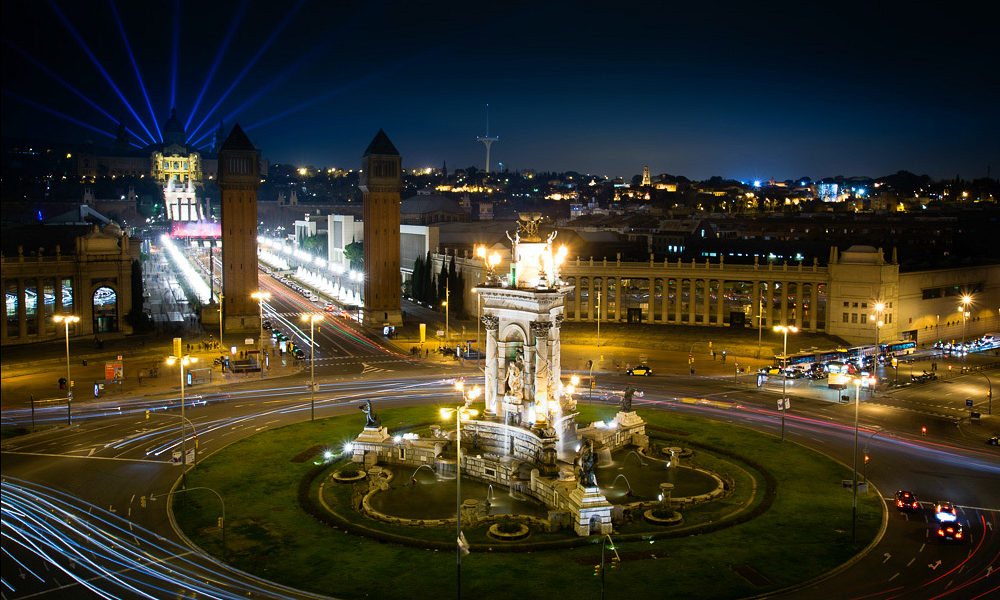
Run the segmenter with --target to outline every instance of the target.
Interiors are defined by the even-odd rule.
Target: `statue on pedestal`
[[[636,391],[635,389],[628,385],[625,391],[624,391],[621,403],[621,412],[632,412],[632,398]]]
[[[381,427],[381,422],[374,411],[370,400],[366,400],[364,404],[360,405],[359,409],[365,413],[367,419],[365,427],[377,429]]]
[[[596,473],[595,472],[597,457],[593,450],[593,442],[591,441],[585,447],[579,461],[580,470],[579,477],[580,484],[586,487],[597,487]]]

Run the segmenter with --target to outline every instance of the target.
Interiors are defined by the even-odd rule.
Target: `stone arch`
[[[90,296],[93,326],[93,332],[97,334],[119,332],[119,306],[118,291],[112,284],[102,283],[95,286]]]

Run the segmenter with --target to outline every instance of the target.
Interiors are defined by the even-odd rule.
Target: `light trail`
[[[165,597],[234,600],[248,596],[266,598],[320,598],[320,596],[290,589],[273,583],[255,580],[214,560],[191,552],[188,548],[164,538],[113,513],[53,489],[12,478],[5,478],[1,484],[0,517],[5,554],[11,556],[7,548],[19,548],[23,554],[46,566],[45,570],[31,569],[23,559],[14,561],[36,579],[64,590],[67,586],[55,576],[66,576],[74,583],[103,598],[135,597],[152,599]],[[3,586],[13,593],[34,590],[39,583],[3,578]]]

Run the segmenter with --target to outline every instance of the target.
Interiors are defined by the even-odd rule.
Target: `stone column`
[[[615,294],[616,298],[615,307],[615,321],[616,323],[621,321],[622,311],[622,307],[627,296],[626,290],[623,289],[622,278],[619,277],[615,279]]]
[[[675,323],[679,325],[682,321],[682,307],[683,285],[683,278],[679,276],[675,279],[674,292],[674,305]]]
[[[726,293],[726,281],[720,278],[718,281],[716,310],[716,325],[720,327],[724,325],[725,299]]]
[[[595,311],[596,295],[593,275],[588,276],[588,307],[587,320],[592,322],[595,318]]]
[[[534,383],[532,387],[532,395],[530,401],[534,403],[535,411],[535,424],[543,427],[548,421],[548,409],[547,405],[548,395],[548,386],[550,379],[550,366],[548,340],[551,323],[542,321],[532,321],[531,330],[534,340]],[[535,396],[545,395],[546,404],[539,406]]]
[[[693,277],[689,279],[689,292],[688,313],[689,319],[688,324],[691,325],[696,325],[696,312],[697,298],[696,294],[697,288],[697,279]]]
[[[560,314],[555,316],[553,324],[553,329],[550,336],[550,349],[549,356],[551,367],[550,377],[557,396],[561,404],[562,400],[558,384],[561,380],[561,326],[564,320],[564,316]]]
[[[484,384],[485,392],[484,396],[485,402],[484,417],[496,417],[497,396],[499,387],[498,372],[497,340],[499,320],[498,316],[484,315],[480,318],[486,329],[486,348],[485,377]]]
[[[711,321],[711,300],[710,295],[712,278],[707,278],[703,280],[703,297],[702,301],[703,309],[703,326],[709,326]]]
[[[581,276],[574,277],[574,309],[573,316],[574,320],[578,322],[583,320],[580,313],[581,307],[581,286],[580,284]]]
[[[648,300],[647,302],[648,318],[646,322],[652,324],[657,322],[655,318],[656,314],[655,292],[656,278],[650,277],[648,280]]]
[[[661,278],[661,323],[666,324],[669,320],[668,303],[669,293],[668,284],[669,279],[665,276]]]
[[[818,292],[819,282],[816,281],[811,282],[810,306],[809,329],[810,331],[814,332],[818,331]]]

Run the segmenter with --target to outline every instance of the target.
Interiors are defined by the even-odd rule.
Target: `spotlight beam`
[[[119,120],[114,117],[71,85],[42,64],[13,42],[4,36],[3,41],[25,58],[65,87],[93,108],[98,111],[114,123],[119,123]],[[142,136],[132,131],[126,127],[126,131],[137,139],[145,141]]]
[[[250,0],[244,0],[241,4],[226,36],[217,54],[210,70],[185,124],[185,130],[188,130],[196,112],[208,88],[208,86],[215,74],[221,62],[221,60],[231,41],[237,29],[237,27]]]
[[[99,128],[69,116],[65,114],[7,90],[2,90],[2,94],[20,101],[24,103],[81,126],[111,138],[117,137]]]
[[[148,108],[155,127],[160,135],[160,141],[162,141],[162,132],[159,131],[159,126],[146,89],[132,50],[118,12],[113,0],[109,0],[110,7],[120,32],[132,65],[134,69],[139,85]]]
[[[423,60],[429,55],[437,51],[432,49],[412,56],[386,68],[344,85],[285,110],[247,126],[243,127],[244,131],[248,131],[322,102],[353,89],[406,66]]]
[[[181,4],[180,0],[174,0],[173,38],[172,42],[170,96],[170,104],[171,108],[175,107],[176,97],[177,71],[179,48],[179,40],[181,17]]]
[[[288,24],[305,2],[305,0],[299,0],[289,13],[285,17],[271,36],[265,41],[243,69],[237,76],[233,82],[222,95],[213,107],[209,111],[205,118],[193,129],[192,135],[197,132],[217,109],[250,69],[263,55],[269,47]]]
[[[107,72],[62,11],[55,4],[53,0],[49,0],[49,5],[74,37],[108,83],[125,105],[130,112],[150,138],[157,139],[150,132]]]

